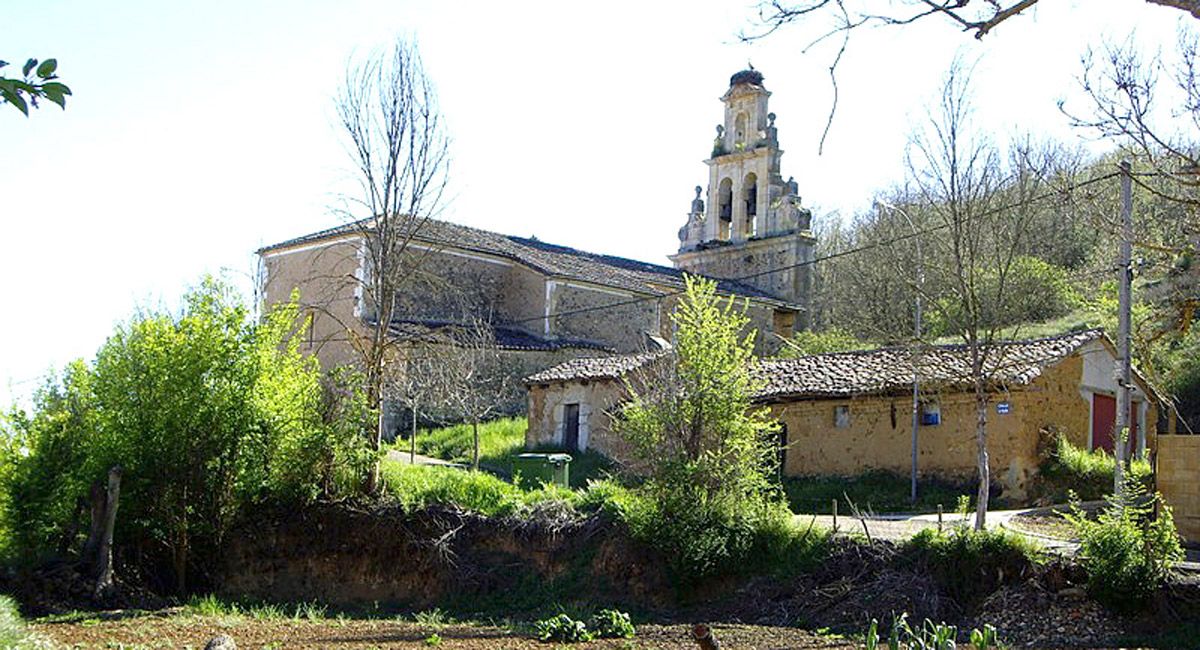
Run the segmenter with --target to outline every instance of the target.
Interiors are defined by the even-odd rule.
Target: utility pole
[[[914,337],[912,355],[912,402],[911,465],[911,478],[910,499],[915,505],[918,495],[918,447],[920,418],[919,377],[919,355],[922,333],[922,321],[921,294],[924,288],[923,257],[921,247],[921,238],[911,217],[902,208],[877,200],[878,206],[899,213],[907,222],[913,233],[917,258],[917,287],[915,293],[914,318]]]
[[[1121,178],[1121,238],[1119,263],[1118,350],[1115,372],[1117,382],[1117,411],[1113,430],[1115,470],[1114,475],[1114,494],[1119,498],[1124,496],[1124,467],[1128,436],[1132,433],[1131,418],[1131,302],[1132,266],[1131,260],[1133,231],[1132,213],[1131,163],[1127,160],[1120,162]]]

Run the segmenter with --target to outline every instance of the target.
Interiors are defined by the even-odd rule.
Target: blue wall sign
[[[997,403],[996,408],[997,414],[1009,414],[1011,410],[1011,403],[1007,401],[1002,401]]]

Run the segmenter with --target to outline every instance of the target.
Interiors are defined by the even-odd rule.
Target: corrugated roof
[[[429,244],[439,245],[506,258],[533,268],[549,276],[575,280],[652,295],[666,295],[679,290],[684,286],[682,270],[621,257],[587,252],[569,247],[546,243],[534,238],[518,237],[431,219],[421,225],[417,239]],[[261,248],[257,251],[260,255],[278,250],[364,230],[370,226],[370,219],[327,229]],[[798,307],[757,288],[741,282],[715,278],[720,292],[769,301],[794,308]]]
[[[907,347],[889,347],[870,350],[812,355],[789,359],[762,359],[756,363],[754,372],[765,385],[755,396],[758,401],[792,397],[837,397],[888,392],[909,387],[912,381],[912,349]],[[991,347],[985,363],[994,383],[1015,385],[1028,384],[1038,377],[1045,368],[1071,355],[1088,343],[1103,338],[1101,330],[1088,330],[1044,338],[1002,342]],[[529,377],[528,384],[620,377],[642,365],[656,355],[640,354],[591,359],[577,359],[565,362]],[[965,344],[931,346],[922,349],[919,359],[920,382],[929,385],[954,385],[968,381],[971,375],[969,353]]]

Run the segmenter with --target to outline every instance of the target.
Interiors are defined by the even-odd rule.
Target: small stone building
[[[905,474],[911,463],[911,393],[914,357],[910,348],[884,348],[873,350],[762,360],[755,367],[763,386],[754,401],[768,406],[782,427],[785,445],[783,463],[786,475],[853,475],[877,468]],[[1079,447],[1113,449],[1116,383],[1113,377],[1115,347],[1099,330],[1091,330],[1047,338],[1006,342],[994,347],[987,359],[993,380],[988,405],[989,456],[994,479],[1011,498],[1021,499],[1038,469],[1039,432],[1053,427]],[[625,397],[623,378],[652,360],[654,355],[628,355],[603,359],[574,359],[527,378],[529,410],[528,446],[555,444],[566,448],[593,449],[618,458],[625,452],[619,439],[611,433],[611,415]],[[975,475],[975,402],[968,381],[969,358],[963,346],[945,345],[923,349],[917,363],[922,389],[917,461],[922,475],[966,480]],[[1140,376],[1132,393],[1136,428],[1130,447],[1142,454],[1155,445],[1156,396]]]

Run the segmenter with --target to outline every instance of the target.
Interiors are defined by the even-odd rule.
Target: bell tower
[[[806,323],[812,284],[812,262],[815,239],[811,233],[811,212],[801,206],[797,183],[791,178],[784,182],[780,172],[780,156],[775,114],[768,111],[769,92],[763,84],[764,76],[752,67],[732,75],[728,89],[719,99],[724,105],[724,121],[717,125],[710,158],[704,161],[708,167],[707,204],[700,198],[701,188],[697,186],[686,226],[680,230],[680,249],[671,258],[677,268],[721,279],[737,279],[795,305],[800,312],[801,327]]]

